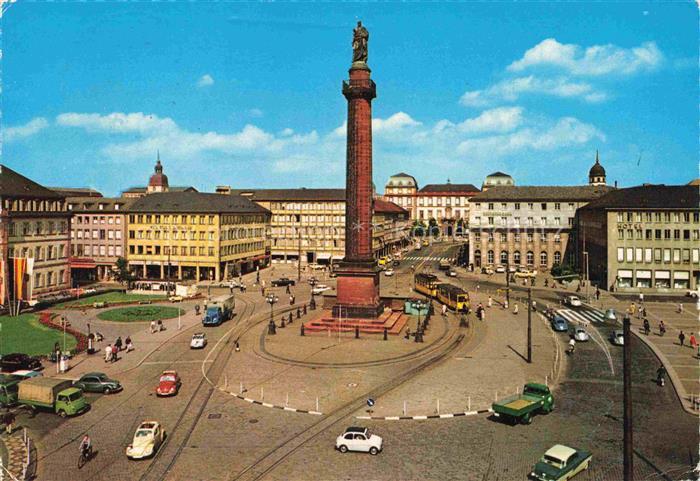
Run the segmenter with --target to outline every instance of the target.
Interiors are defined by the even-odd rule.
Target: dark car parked
[[[111,393],[121,391],[122,387],[119,381],[109,378],[106,374],[98,372],[92,372],[84,375],[77,381],[73,385],[79,388],[86,392],[92,392],[108,394]]]
[[[13,372],[19,370],[33,370],[40,369],[42,365],[39,358],[20,353],[12,353],[3,356],[0,360],[0,367],[3,372]]]
[[[271,281],[271,285],[274,287],[285,286],[289,285],[293,286],[295,285],[295,281],[291,279],[284,277],[277,279]]]

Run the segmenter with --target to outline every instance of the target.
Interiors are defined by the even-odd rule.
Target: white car
[[[373,455],[377,455],[382,449],[383,442],[382,438],[369,432],[368,428],[360,427],[348,427],[343,435],[337,436],[335,448],[342,453],[350,451],[368,452]]]
[[[207,344],[207,339],[205,334],[203,333],[194,333],[191,340],[190,347],[192,349],[203,349]]]
[[[582,305],[581,300],[576,296],[572,295],[565,297],[565,303],[570,306],[575,307],[579,307]]]
[[[394,275],[394,270],[392,269],[386,269],[384,273],[385,276],[389,277]]]
[[[590,337],[588,333],[585,328],[581,327],[576,327],[572,329],[571,336],[575,341],[580,342],[584,342],[589,341]]]
[[[318,295],[321,294],[326,291],[332,289],[328,286],[323,284],[319,284],[315,286],[314,286],[311,291],[314,295]]]
[[[454,270],[450,270],[447,275],[450,277],[457,277],[457,272]]]
[[[505,273],[506,271],[505,267],[502,265],[498,265],[497,267],[496,265],[495,272],[498,273]]]
[[[177,296],[172,296],[168,298],[170,302],[174,303],[183,301],[183,298],[184,297],[180,296],[175,295]]]
[[[126,451],[126,456],[130,459],[143,459],[154,455],[164,440],[165,434],[159,422],[155,421],[144,421],[138,427],[134,435],[132,443],[127,446]]]
[[[222,287],[235,288],[239,287],[239,283],[235,280],[231,279],[229,280],[222,281],[219,283],[219,287]]]

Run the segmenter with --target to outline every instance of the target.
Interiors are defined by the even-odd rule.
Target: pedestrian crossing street
[[[415,261],[447,261],[452,262],[456,261],[454,257],[449,257],[429,256],[407,256],[403,258],[404,260]]]
[[[558,309],[554,312],[563,317],[569,322],[588,324],[592,322],[595,323],[602,323],[605,321],[603,312],[595,309],[580,309],[576,310],[568,309]]]

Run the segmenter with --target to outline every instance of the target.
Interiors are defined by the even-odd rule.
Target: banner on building
[[[29,301],[31,293],[30,285],[30,276],[28,268],[29,263],[27,258],[9,258],[9,265],[10,271],[8,277],[10,281],[9,290],[9,296],[11,301],[21,301],[19,300]],[[33,258],[31,263],[33,269]]]

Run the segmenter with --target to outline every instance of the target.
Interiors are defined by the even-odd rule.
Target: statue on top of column
[[[362,25],[361,21],[357,21],[357,26],[354,30],[352,47],[353,45],[353,62],[367,62],[368,52],[368,42],[369,34],[366,28]]]

